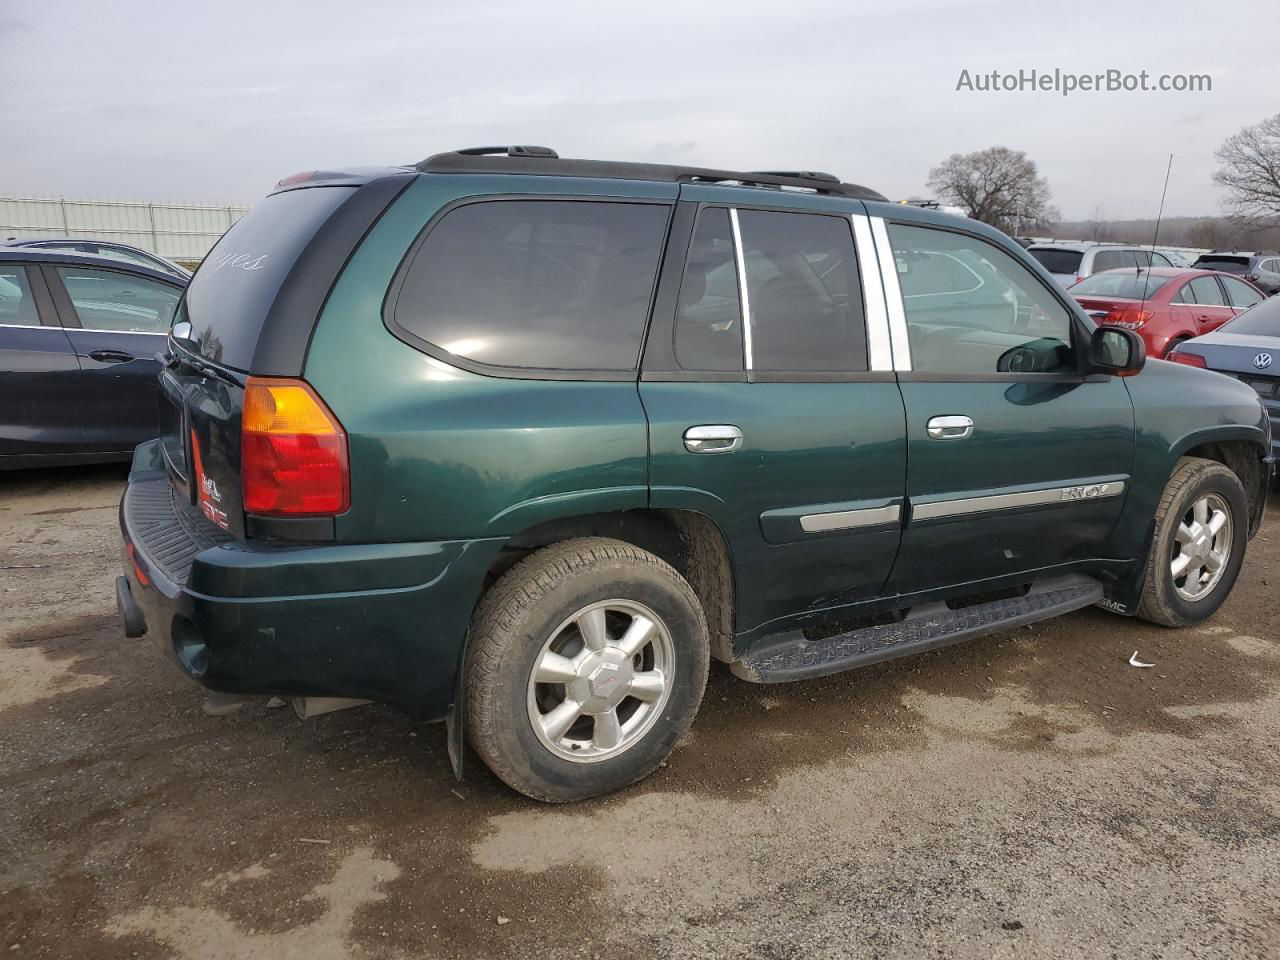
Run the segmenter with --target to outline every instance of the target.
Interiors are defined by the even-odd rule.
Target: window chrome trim
[[[898,371],[912,371],[910,349],[904,304],[891,244],[885,221],[882,217],[870,217],[870,227],[877,246],[877,253],[887,309],[889,330],[892,347],[894,369]]]
[[[729,211],[734,247],[735,266],[738,278],[743,331],[744,370],[750,372],[753,368],[752,325],[748,286],[737,207],[730,207]]]
[[[807,533],[817,533],[897,523],[901,515],[901,507],[898,503],[887,506],[804,515],[799,518],[801,529]]]
[[[850,217],[853,231],[855,247],[862,283],[869,370],[874,371],[893,371],[893,358],[885,294],[869,219],[866,215],[854,214]]]
[[[1061,503],[1078,503],[1120,496],[1127,486],[1125,480],[1112,480],[1101,482],[1089,483],[1028,491],[936,501],[912,505],[910,518],[914,521],[951,517],[1030,506],[1043,506]]]

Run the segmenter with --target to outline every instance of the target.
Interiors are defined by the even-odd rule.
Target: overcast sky
[[[999,145],[1026,151],[1050,182],[1054,201],[1068,219],[1154,216],[1169,152],[1175,155],[1166,214],[1215,214],[1221,199],[1211,182],[1214,150],[1227,135],[1280,110],[1280,21],[1275,0],[1033,3],[1028,0],[732,3],[494,2],[356,2],[0,0],[0,194],[252,203],[283,175],[317,166],[412,162],[438,150],[492,143],[546,143],[564,156],[677,162],[742,169],[825,169],[897,198],[926,193],[927,170],[950,154]],[[1212,75],[1212,93],[957,93],[960,71],[1055,69],[1080,73],[1115,69]]]

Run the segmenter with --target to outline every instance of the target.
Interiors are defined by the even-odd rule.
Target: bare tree
[[[1225,140],[1214,155],[1222,167],[1214,174],[1214,180],[1228,191],[1228,204],[1236,215],[1251,222],[1265,221],[1280,215],[1280,113],[1247,127]]]
[[[1058,211],[1049,204],[1050,191],[1046,180],[1039,176],[1036,164],[1023,153],[1000,146],[967,154],[954,154],[930,172],[928,184],[943,201],[963,207],[970,217],[1008,232],[1021,231],[1051,224],[1059,218]]]
[[[1089,220],[1085,222],[1085,228],[1089,234],[1089,238],[1096,242],[1106,241],[1110,239],[1111,233],[1110,225],[1106,220],[1104,208],[1100,205],[1095,206]]]

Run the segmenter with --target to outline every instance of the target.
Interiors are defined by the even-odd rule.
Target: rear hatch
[[[1196,269],[1212,270],[1239,275],[1247,273],[1250,261],[1248,256],[1205,255],[1198,258],[1193,265]]]
[[[359,187],[345,185],[292,189],[270,195],[227,231],[197,270],[176,313],[160,382],[159,417],[162,445],[172,483],[214,524],[241,539],[247,535],[242,496],[242,421],[246,384],[250,374],[300,375],[307,336],[299,336],[291,369],[264,369],[264,363],[280,364],[281,350],[265,361],[261,345],[264,330],[281,311],[281,290],[305,249]],[[330,275],[321,296],[335,277]]]
[[[1028,248],[1027,252],[1044,266],[1046,270],[1066,285],[1076,282],[1083,255],[1080,251],[1053,247],[1033,247]]]

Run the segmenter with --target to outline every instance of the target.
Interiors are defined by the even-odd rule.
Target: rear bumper
[[[450,704],[471,612],[501,540],[446,541],[421,543],[296,545],[235,540],[213,526],[175,492],[163,472],[145,468],[149,459],[141,447],[120,507],[124,584],[119,602],[127,633],[137,633],[138,623],[184,673],[207,688],[226,693],[350,697],[391,703],[429,721],[444,718]]]

